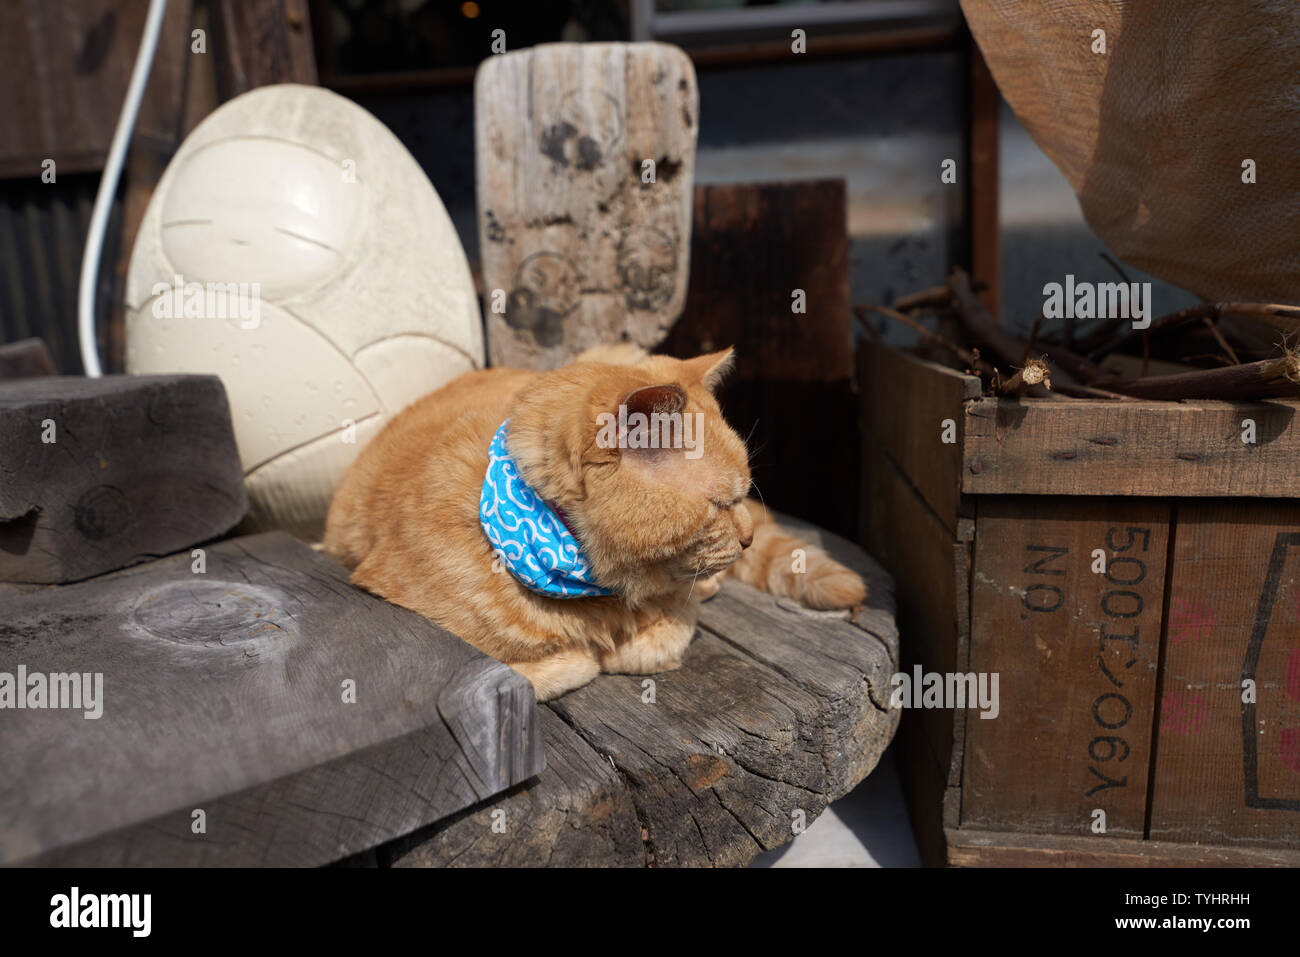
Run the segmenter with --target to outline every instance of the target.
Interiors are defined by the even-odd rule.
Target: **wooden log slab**
[[[224,388],[216,376],[50,377],[0,381],[0,581],[47,583],[76,581],[180,550],[220,535],[235,525],[247,510],[243,479]]]
[[[687,288],[698,95],[692,63],[679,48],[657,43],[546,44],[487,58],[477,73],[475,92],[477,197],[490,364],[546,369],[562,365],[588,346],[629,339],[649,348],[658,344],[681,312]]]
[[[0,585],[0,672],[35,674],[102,674],[101,717],[87,719],[85,699],[79,708],[0,710],[0,864],[248,866],[319,865],[353,855],[443,818],[527,779],[543,768],[535,699],[527,680],[416,614],[352,588],[343,567],[279,531],[208,547],[202,574],[187,553],[80,584],[52,587]]]
[[[900,711],[888,708],[889,680],[898,667],[892,581],[872,559],[851,543],[790,520],[782,520],[864,574],[872,590],[866,607],[851,621],[805,610],[732,581],[702,607],[700,628],[680,670],[653,676],[608,675],[541,707],[548,766],[535,780],[484,805],[381,849],[380,862],[401,866],[744,866],[763,850],[780,846],[872,771],[894,732]]]
[[[58,375],[51,355],[45,341],[39,338],[28,338],[0,345],[0,380]]]

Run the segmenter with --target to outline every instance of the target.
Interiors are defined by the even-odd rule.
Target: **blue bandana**
[[[497,555],[514,576],[532,591],[549,597],[568,598],[609,595],[613,592],[596,584],[580,545],[557,513],[534,492],[520,475],[517,464],[506,448],[508,419],[497,429],[489,448],[489,465],[481,491],[480,522]]]

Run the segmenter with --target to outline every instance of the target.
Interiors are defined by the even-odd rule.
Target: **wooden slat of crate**
[[[1092,835],[1095,808],[1105,811],[1105,836],[1143,837],[1170,510],[1167,503],[1127,499],[1058,499],[1017,497],[979,500],[972,593],[970,670],[1000,674],[1000,715],[987,720],[971,715],[967,723],[961,817],[962,827]],[[1105,550],[1107,574],[1092,572],[1093,550]]]
[[[1290,427],[1300,402],[1277,400],[1264,403],[1115,401],[1022,399],[1016,402],[986,398],[967,405],[962,449],[961,490],[968,494],[1086,495],[1203,497],[1220,496],[1300,497],[1300,427]],[[912,414],[900,426],[906,432],[914,421],[928,426],[931,415]],[[1246,418],[1255,421],[1255,443],[1242,442]],[[904,369],[902,358],[893,363]]]
[[[1150,826],[1151,838],[1222,843],[1260,842],[1300,848],[1300,503],[1221,500],[1180,504],[1177,511]],[[1254,681],[1255,703],[1243,703],[1245,681]]]
[[[955,539],[898,470],[868,437],[864,449],[866,536],[867,548],[895,577],[900,635],[905,635],[899,669],[909,675],[917,663],[927,671],[966,671],[969,629],[969,543]],[[924,861],[934,864],[943,863],[942,810],[948,790],[960,785],[960,749],[967,713],[941,709],[904,711],[898,738],[904,757],[901,767],[911,815]]]
[[[969,546],[952,537],[888,459],[877,452],[868,467],[871,476],[870,527],[876,531],[869,545],[872,553],[891,573],[897,582],[900,631],[907,636],[900,666],[909,676],[917,663],[927,671],[953,672],[965,671],[965,648],[969,627],[967,591],[969,578]],[[914,717],[926,728],[926,734],[946,773],[951,743],[957,737],[954,712],[947,709],[923,709]],[[959,784],[954,773],[947,783]]]
[[[900,632],[906,636],[900,667],[910,675],[918,663],[926,670],[967,671],[969,652],[969,602],[970,542],[975,530],[955,490],[959,483],[959,446],[939,443],[942,417],[952,417],[960,430],[962,397],[978,393],[977,380],[874,344],[863,342],[858,365],[863,424],[863,540],[871,552],[896,578]],[[900,771],[922,860],[939,866],[946,861],[943,833],[944,822],[956,823],[966,712],[919,710],[904,712],[899,731]],[[894,397],[931,409],[935,457],[925,459],[923,444],[907,434],[904,424],[911,421],[909,406]],[[905,475],[891,455],[908,458],[918,479]],[[946,510],[946,522],[935,509]]]
[[[1214,845],[1185,844],[1148,840],[1112,839],[1103,841],[1075,835],[1047,835],[981,831],[964,828],[950,828],[947,832],[949,862],[954,866],[981,867],[1300,867],[1300,851],[1293,847],[1229,847]]]
[[[952,534],[958,534],[959,518],[965,514],[961,500],[964,441],[963,430],[970,427],[964,405],[980,395],[980,380],[875,343],[864,343],[858,372],[865,427],[911,483],[915,484],[925,501]],[[954,419],[957,442],[950,444],[942,442],[945,419]]]
[[[282,532],[225,541],[207,548],[203,573],[186,553],[76,585],[41,588],[0,586],[0,672],[102,674],[102,716],[87,720],[82,709],[4,710],[0,764],[0,862],[74,866],[185,865],[190,866],[319,865],[356,853],[448,816],[533,776],[544,766],[533,692],[526,679],[412,612],[351,587],[346,570]],[[355,702],[346,701],[344,681],[354,681]],[[196,809],[205,812],[203,832],[194,831]]]

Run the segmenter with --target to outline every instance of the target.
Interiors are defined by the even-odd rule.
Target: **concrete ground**
[[[759,867],[921,867],[921,861],[912,833],[894,761],[894,750],[891,746],[871,775],[849,794],[833,804],[802,833],[785,846],[760,855],[750,866]]]

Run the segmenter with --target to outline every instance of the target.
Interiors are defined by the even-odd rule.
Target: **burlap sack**
[[[960,0],[969,24],[1001,91],[1034,140],[1060,168],[1078,195],[1086,220],[1099,238],[1125,261],[1209,299],[1300,302],[1300,0]],[[1256,183],[1243,183],[1244,160],[1256,162]],[[1105,53],[1094,52],[1094,30],[1105,31]]]

